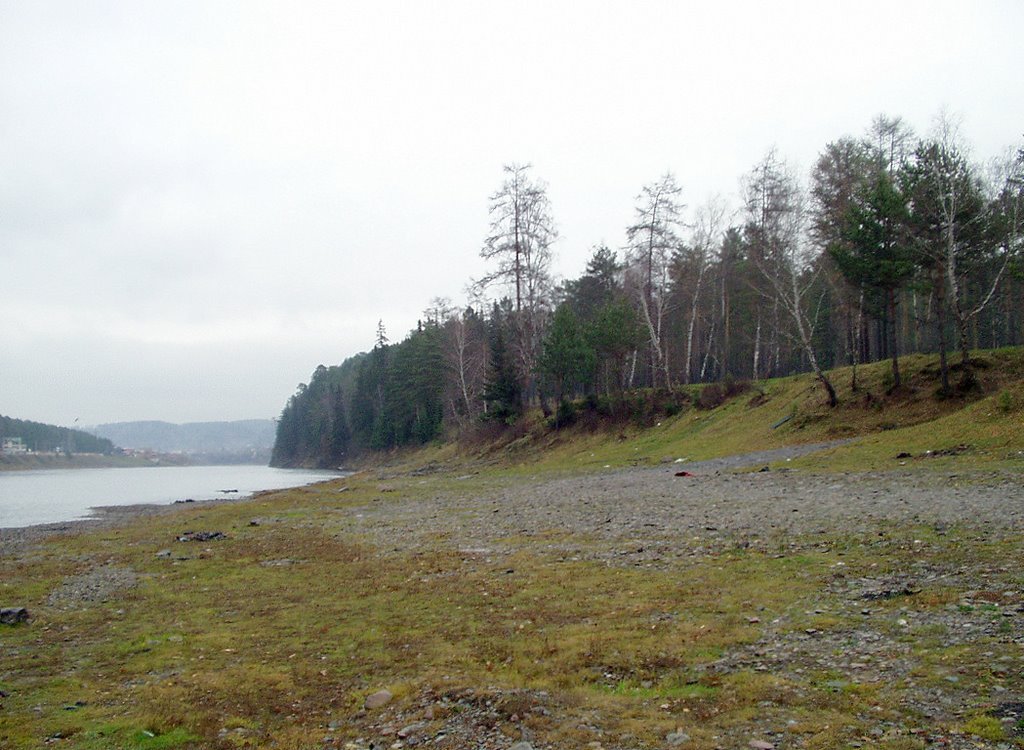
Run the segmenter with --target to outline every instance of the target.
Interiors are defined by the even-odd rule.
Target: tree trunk
[[[659,372],[664,354],[661,346],[660,327],[660,319],[658,322],[658,327],[656,327],[655,322],[652,318],[651,313],[646,296],[641,301],[641,311],[643,315],[644,322],[648,330],[650,340],[651,360],[650,364],[651,378],[651,387],[657,387],[658,372]]]
[[[968,329],[968,320],[962,305],[959,284],[955,271],[950,271],[947,263],[947,273],[950,283],[950,295],[952,299],[952,308],[957,331],[958,347],[961,353],[961,357],[965,378],[970,368],[970,349],[968,341],[969,336]]]
[[[896,334],[896,291],[893,287],[888,290],[888,305],[889,333],[890,339],[889,344],[892,360],[893,390],[901,388],[901,376],[899,366],[899,358]]]
[[[950,393],[947,356],[945,301],[945,280],[942,267],[938,266],[933,273],[935,286],[934,290],[936,310],[936,321],[939,347],[940,363],[941,391],[945,396]]]
[[[696,317],[698,312],[699,298],[703,279],[706,268],[706,264],[702,262],[698,274],[692,299],[690,319],[688,327],[684,383],[689,384],[691,380],[692,347]]]
[[[769,377],[780,374],[781,345],[780,338],[781,329],[780,312],[780,302],[777,292],[773,303],[772,324],[772,329],[769,342],[769,361],[766,370],[766,376]]]
[[[761,320],[759,315],[757,321],[753,354],[753,379],[756,380],[760,379],[759,369],[761,329]]]
[[[655,229],[658,212],[659,202],[656,200],[652,208],[651,221],[648,232],[647,254],[647,274],[644,292],[643,308],[651,339],[651,386],[656,388],[658,368],[662,353],[660,339],[660,319],[657,330],[652,322],[651,315],[651,309],[654,305],[653,296],[653,261]]]
[[[804,316],[801,300],[802,296],[795,270],[790,269],[790,277],[792,298],[785,302],[789,307],[797,327],[798,334],[806,356],[816,376],[825,388],[828,396],[828,402],[831,409],[838,405],[838,400],[836,392],[832,384],[819,365],[811,339],[812,329],[809,328]],[[781,293],[777,295],[777,299],[783,297]]]
[[[704,383],[708,365],[714,351],[715,329],[715,321],[712,319],[705,354],[702,363],[699,376],[699,381]],[[719,369],[721,369],[721,363],[719,363]]]
[[[858,390],[857,373],[857,367],[861,360],[861,342],[864,293],[862,288],[858,297],[857,316],[855,323],[854,344],[854,352],[852,368],[851,390],[855,392]]]
[[[722,327],[723,327],[720,368],[720,372],[723,377],[730,372],[729,358],[731,353],[730,328],[730,310],[728,292],[726,282],[726,275],[723,271],[722,279],[721,308]]]

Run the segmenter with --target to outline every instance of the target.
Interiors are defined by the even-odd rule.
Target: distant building
[[[4,437],[2,443],[2,449],[0,449],[0,453],[13,455],[20,454],[25,454],[29,453],[28,447],[24,445],[22,438],[18,437]]]

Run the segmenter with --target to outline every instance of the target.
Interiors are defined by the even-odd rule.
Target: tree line
[[[845,136],[825,145],[807,176],[798,174],[773,148],[741,178],[737,212],[715,197],[691,209],[671,172],[642,187],[622,248],[595,247],[582,275],[556,283],[550,269],[557,233],[546,185],[527,164],[506,165],[502,185],[490,197],[490,228],[479,253],[490,263],[490,272],[470,284],[470,299],[462,306],[435,298],[414,331],[393,345],[380,324],[374,348],[335,367],[320,366],[287,402],[279,421],[272,464],[337,464],[356,453],[425,443],[445,433],[458,433],[485,423],[511,424],[537,405],[558,424],[571,413],[574,398],[621,400],[627,392],[733,379],[760,379],[812,370],[831,406],[839,399],[828,370],[851,364],[855,390],[858,364],[890,359],[889,390],[901,388],[900,354],[912,352],[939,352],[941,395],[973,385],[970,349],[1022,344],[1024,337],[1024,267],[1019,218],[1024,188],[1024,148],[984,166],[973,162],[950,117],[940,116],[933,132],[919,138],[902,119],[879,115],[861,137]]]

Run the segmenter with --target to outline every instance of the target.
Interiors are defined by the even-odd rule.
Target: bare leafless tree
[[[765,297],[771,301],[775,313],[784,312],[793,322],[797,341],[817,378],[826,390],[829,405],[834,407],[838,402],[836,390],[820,365],[814,345],[814,334],[819,319],[820,299],[814,300],[813,293],[821,267],[817,252],[810,240],[807,228],[806,202],[798,181],[790,169],[772,150],[748,177],[747,211],[758,235],[759,249],[751,254],[767,285]],[[773,319],[773,342],[782,335],[781,322],[776,315]]]
[[[453,418],[461,428],[466,426],[484,410],[483,395],[485,384],[487,357],[487,332],[483,318],[468,307],[462,310],[449,309],[443,325],[444,335],[443,346],[449,386],[448,407]]]
[[[480,253],[482,258],[496,263],[496,268],[476,283],[481,288],[497,284],[505,285],[514,297],[515,350],[524,399],[534,393],[535,365],[550,300],[552,283],[550,274],[551,246],[557,236],[545,183],[532,179],[529,164],[511,164],[504,167],[505,179],[500,189],[490,197],[490,232]]]
[[[799,186],[773,147],[766,155],[742,180],[743,198],[747,221],[747,232],[751,259],[762,272],[763,279],[782,276],[786,258],[784,240]],[[756,315],[753,373],[755,378],[773,376],[781,363],[782,307],[777,285],[769,285],[761,290],[768,302],[767,309],[758,309]],[[762,368],[761,361],[762,331],[767,327],[767,361]]]
[[[681,189],[671,173],[666,173],[661,179],[643,187],[641,194],[637,196],[636,222],[627,229],[627,280],[631,281],[642,321],[648,333],[651,355],[651,384],[656,386],[661,378],[666,388],[672,385],[668,354],[665,347],[664,325],[669,303],[669,268],[671,256],[680,246],[678,231],[682,225],[682,211],[684,207],[680,202]]]
[[[704,280],[707,273],[715,262],[715,256],[721,246],[726,210],[725,202],[719,195],[709,199],[697,209],[693,226],[690,249],[691,261],[690,265],[691,279],[689,315],[687,325],[684,371],[684,382],[688,384],[692,381],[694,337]],[[711,349],[712,330],[709,338],[707,350]],[[706,357],[705,366],[701,368],[701,377],[706,366]]]

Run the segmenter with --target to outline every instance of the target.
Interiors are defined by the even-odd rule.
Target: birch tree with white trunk
[[[634,293],[643,326],[647,329],[650,352],[651,386],[657,386],[660,379],[666,387],[671,388],[672,381],[664,332],[664,325],[670,301],[669,275],[671,255],[681,246],[678,232],[682,226],[682,212],[685,206],[680,202],[681,188],[671,173],[667,173],[657,181],[646,185],[636,199],[636,222],[627,229],[627,278]]]
[[[721,246],[726,210],[725,201],[719,196],[715,196],[698,208],[695,216],[691,241],[689,270],[692,275],[689,316],[687,323],[684,370],[684,383],[691,384],[694,365],[693,363],[694,337],[700,304],[700,300],[706,274],[715,262],[715,256]],[[713,328],[707,344],[707,351],[710,352],[713,341]],[[701,367],[701,376],[706,368]]]
[[[816,377],[825,389],[830,408],[839,404],[835,388],[821,366],[814,345],[814,337],[819,318],[821,298],[816,299],[813,293],[821,268],[820,257],[808,235],[806,201],[796,177],[772,150],[751,174],[747,205],[748,215],[760,232],[761,252],[755,252],[752,257],[767,284],[766,295],[772,302],[774,311],[784,313],[793,321],[797,339]],[[774,336],[781,336],[781,322],[776,317]]]

